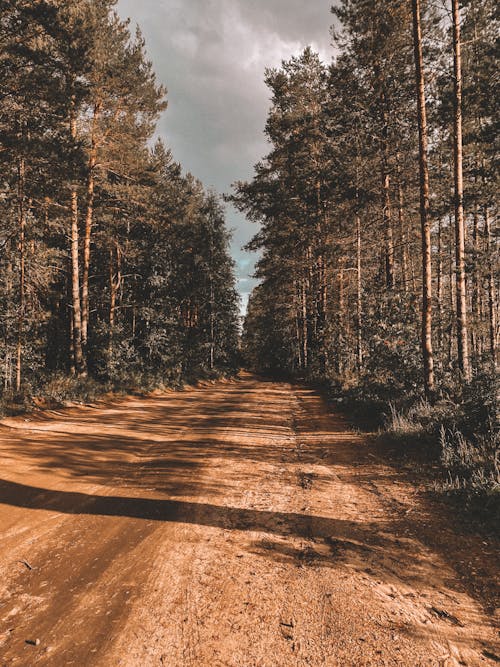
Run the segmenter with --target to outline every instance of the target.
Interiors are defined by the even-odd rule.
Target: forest
[[[0,157],[1,169],[0,192],[0,404],[13,407],[31,406],[36,395],[56,400],[89,396],[107,388],[143,388],[174,385],[182,381],[234,371],[238,344],[239,304],[221,198],[184,171],[161,140],[154,140],[158,115],[166,108],[166,90],[157,81],[140,32],[131,33],[129,22],[121,20],[115,10],[115,0],[36,0],[1,0],[0,5]]]
[[[325,386],[333,398],[367,428],[383,428],[389,437],[428,446],[444,465],[450,489],[498,492],[497,369],[499,336],[497,194],[498,6],[493,0],[436,4],[419,0],[344,0],[332,8],[332,60],[328,65],[310,47],[264,73],[271,100],[265,132],[271,150],[255,167],[253,180],[237,183],[226,199],[260,227],[246,249],[258,253],[256,278],[240,342],[239,302],[222,198],[185,171],[156,133],[158,120],[167,105],[165,88],[157,81],[142,35],[116,13],[116,0],[1,0],[0,203],[0,403],[6,411],[21,411],[40,401],[87,398],[107,390],[145,389],[235,373],[242,353],[248,368],[272,376],[295,378]]]
[[[51,0],[0,0],[0,665],[123,667],[493,667],[499,663],[500,545],[499,325],[498,132],[500,4],[492,0]]]
[[[343,0],[334,6],[331,33],[335,56],[329,66],[310,48],[266,72],[265,80],[272,98],[265,129],[270,151],[256,166],[252,181],[236,183],[231,199],[259,228],[248,248],[261,252],[256,271],[260,282],[251,297],[243,335],[243,351],[250,366],[261,371],[301,378],[327,386],[332,397],[369,427],[381,427],[404,448],[412,441],[442,459],[449,489],[490,495],[498,492],[500,481],[497,390],[499,257],[496,222],[498,183],[498,64],[499,4],[489,0],[443,3],[408,1]]]

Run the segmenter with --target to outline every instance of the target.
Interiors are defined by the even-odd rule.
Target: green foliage
[[[86,379],[72,377],[78,367],[75,344],[81,345],[90,388],[96,380],[103,387],[168,385],[210,374],[231,372],[237,366],[239,305],[223,209],[217,196],[183,171],[160,141],[151,148],[158,115],[166,108],[165,89],[157,83],[140,31],[131,36],[128,22],[120,20],[114,10],[115,0],[94,0],[18,2],[0,0],[0,74],[5,93],[0,100],[0,160],[3,174],[0,183],[0,306],[4,315],[0,322],[0,390],[8,400],[15,393],[28,398],[45,390],[55,400],[72,394],[87,396]],[[71,260],[71,249],[78,246],[78,267]],[[81,311],[81,326],[75,326],[77,310]]]
[[[332,398],[367,429],[385,428],[387,436],[409,451],[415,444],[439,460],[441,439],[445,472],[459,477],[467,488],[493,488],[498,442],[493,425],[497,417],[494,367],[498,354],[498,233],[494,227],[498,178],[493,163],[498,152],[495,141],[493,53],[498,31],[498,10],[494,2],[463,2],[464,154],[468,335],[474,374],[469,384],[458,370],[454,210],[452,195],[453,167],[453,53],[448,16],[432,3],[422,2],[423,43],[429,146],[433,342],[436,389],[425,401],[422,350],[422,275],[418,133],[411,3],[400,0],[342,0],[332,10],[339,22],[331,34],[339,50],[329,68],[309,49],[265,74],[272,98],[265,130],[271,149],[256,166],[253,180],[236,183],[232,201],[260,227],[248,248],[261,251],[256,274],[261,281],[251,297],[243,332],[243,352],[250,367],[267,373],[300,377],[329,386]]]

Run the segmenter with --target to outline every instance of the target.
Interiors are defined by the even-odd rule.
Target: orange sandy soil
[[[498,543],[470,531],[442,505],[428,499],[411,481],[407,472],[384,460],[367,437],[354,434],[339,416],[330,415],[322,399],[312,390],[242,375],[237,380],[138,398],[116,399],[3,421],[0,427],[0,665],[221,667],[356,666],[370,665],[417,666],[493,665],[500,661],[495,621],[494,596]]]

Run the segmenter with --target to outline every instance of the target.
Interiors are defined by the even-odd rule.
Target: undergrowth
[[[180,373],[117,373],[112,377],[97,379],[89,375],[80,377],[61,373],[51,374],[36,385],[25,383],[20,393],[12,390],[5,390],[0,395],[0,416],[13,416],[27,413],[36,409],[52,409],[74,403],[90,403],[109,393],[121,395],[128,394],[146,394],[155,390],[180,389],[186,384],[192,384],[202,380],[213,380],[235,374],[230,372],[224,373],[211,370],[202,370],[197,373],[185,374],[183,378]]]
[[[354,423],[364,429],[378,432],[379,441],[391,447],[392,451],[410,461],[425,461],[438,465],[439,473],[433,485],[435,491],[457,501],[458,505],[471,507],[495,520],[500,520],[500,445],[498,399],[498,376],[491,370],[474,376],[469,384],[447,377],[433,403],[408,389],[395,395],[385,386],[369,381],[345,387],[333,382],[332,396],[337,405],[347,413]]]

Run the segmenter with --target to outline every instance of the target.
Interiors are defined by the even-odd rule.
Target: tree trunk
[[[79,273],[79,239],[78,216],[78,196],[76,183],[71,186],[71,230],[70,234],[71,254],[71,285],[73,321],[73,345],[75,370],[77,375],[85,375],[86,371],[85,361],[82,344],[82,326]],[[73,107],[70,114],[70,130],[72,139],[76,140],[77,136],[76,125],[76,115],[73,103]]]
[[[471,348],[473,356],[479,357],[482,353],[481,320],[481,272],[478,264],[479,260],[479,215],[477,202],[475,200],[473,210],[473,251],[474,255],[473,282],[471,298],[471,311],[473,315],[473,320],[471,324]],[[477,191],[477,176],[474,183]]]
[[[18,164],[18,215],[19,237],[19,300],[17,340],[16,359],[16,391],[20,392],[22,383],[22,363],[23,341],[23,333],[25,317],[25,234],[26,222],[25,199],[25,159],[21,158]]]
[[[115,277],[113,253],[113,249],[110,247],[109,256],[109,283],[110,295],[109,310],[108,325],[109,329],[108,346],[108,366],[111,366],[111,363],[113,355],[113,332],[115,324],[116,294],[117,293],[115,281]]]
[[[8,327],[5,327],[4,332],[4,347],[5,351],[4,366],[4,389],[7,390],[12,388],[12,357],[11,346],[9,338],[9,332]],[[10,321],[12,298],[13,276],[13,269],[11,249],[10,246],[5,254],[9,258],[5,273],[5,288],[7,300],[7,320]]]
[[[95,190],[95,169],[97,162],[97,145],[96,134],[100,111],[100,106],[96,104],[93,115],[91,134],[91,143],[88,167],[87,194],[83,252],[82,289],[82,343],[85,348],[87,346],[88,338],[89,308],[89,279],[91,248],[91,239],[93,219],[94,196]]]
[[[386,165],[383,170],[383,196],[384,200],[383,207],[383,213],[386,243],[385,258],[385,271],[386,287],[391,290],[394,286],[394,249],[391,206],[390,189],[390,175],[387,170],[388,168]]]
[[[450,210],[449,217],[449,297],[450,319],[449,323],[448,358],[450,369],[452,365],[455,357],[456,339],[456,319],[455,315],[457,307],[456,292],[456,287],[455,256],[453,244],[453,235],[454,237],[452,214]]]
[[[357,269],[356,300],[356,314],[357,336],[357,342],[356,353],[358,368],[360,372],[363,362],[362,337],[362,276],[361,272],[362,268],[361,259],[361,224],[359,215],[356,215],[356,263]]]
[[[391,191],[390,193],[391,182],[389,166],[389,153],[388,149],[389,133],[387,102],[383,85],[382,84],[380,97],[382,108],[382,158],[381,162],[382,174],[382,202],[383,218],[386,248],[385,249],[385,277],[386,287],[391,290],[394,286],[394,246],[392,220]]]
[[[486,244],[487,262],[487,274],[486,278],[487,282],[488,310],[488,325],[490,347],[490,351],[494,368],[497,368],[497,335],[496,312],[496,301],[494,275],[492,268],[491,233],[488,207],[485,207],[484,214],[484,232]]]
[[[465,231],[463,193],[463,164],[462,141],[462,86],[459,0],[452,0],[453,36],[454,68],[454,175],[455,197],[455,234],[457,313],[457,331],[458,363],[465,380],[470,381],[471,373],[468,348],[467,295],[465,269]]]
[[[297,361],[297,367],[303,370],[302,349],[301,340],[301,336],[300,295],[300,287],[299,283],[296,279],[294,282],[294,299],[295,317],[296,329]]]
[[[345,325],[345,292],[344,269],[343,261],[342,260],[338,275],[338,339],[337,362],[337,369],[339,374],[343,372],[344,366],[344,351],[343,347],[345,336],[344,337]]]
[[[301,286],[302,308],[302,351],[303,365],[305,371],[308,367],[308,324],[307,301],[306,281],[304,279]]]
[[[437,336],[438,334],[438,360],[441,353],[442,355],[443,333],[443,269],[442,246],[443,246],[442,239],[442,220],[440,215],[438,218],[438,237],[437,241],[438,245],[437,250],[437,300],[438,328]]]
[[[69,344],[69,370],[72,375],[76,374],[74,344],[74,319],[73,314],[72,299],[71,270],[71,256],[68,262],[68,269],[67,271],[68,279],[66,287],[68,304],[68,322]]]
[[[108,323],[109,325],[108,352],[108,365],[111,365],[113,357],[114,332],[115,324],[117,297],[122,282],[121,269],[120,250],[117,242],[115,245],[116,267],[114,258],[113,247],[110,247],[109,256],[109,278],[110,292],[109,315]]]
[[[215,300],[213,282],[212,276],[210,274],[210,357],[209,361],[210,365],[210,369],[213,370],[215,365]]]
[[[404,215],[404,197],[403,188],[400,175],[398,177],[398,215],[401,250],[401,264],[402,286],[405,293],[408,293],[409,289],[408,264],[408,257],[407,240],[405,232]]]
[[[420,0],[412,0],[413,16],[414,50],[416,78],[419,139],[420,202],[421,233],[422,247],[422,322],[421,341],[424,375],[424,385],[426,396],[430,398],[434,389],[434,369],[432,339],[432,277],[431,254],[431,239],[429,215],[429,180],[427,156],[428,145],[425,94],[425,87],[420,16]]]

